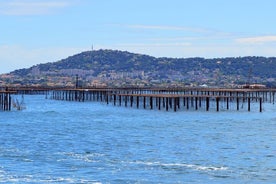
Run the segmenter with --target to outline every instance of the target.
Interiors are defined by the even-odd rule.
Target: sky
[[[262,56],[269,57],[276,56],[276,15],[275,10],[276,0],[233,0],[229,1],[219,0],[139,0],[135,1],[127,0],[0,0],[0,73],[7,73],[17,69],[28,68],[37,64],[57,61],[84,51],[103,49],[109,49],[126,51],[160,57],[172,57],[176,58],[199,57],[210,58],[252,56]]]

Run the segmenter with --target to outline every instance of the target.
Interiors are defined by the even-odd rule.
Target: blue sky
[[[52,62],[62,59],[80,52],[90,50],[93,44],[93,49],[105,49],[126,50],[132,52],[146,54],[158,57],[200,57],[211,58],[249,56],[276,56],[276,15],[275,11],[276,1],[272,0],[233,0],[229,1],[219,0],[146,0],[133,1],[127,0],[0,0],[0,73],[10,72],[16,69],[26,68],[41,63]]]

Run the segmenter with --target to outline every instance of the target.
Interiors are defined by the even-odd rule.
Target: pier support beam
[[[178,111],[177,110],[177,98],[175,96],[174,101],[174,112]]]
[[[139,95],[138,97],[137,95],[136,100],[137,110],[139,107]]]
[[[168,111],[169,107],[169,100],[167,96],[166,98],[166,111]]]
[[[262,112],[262,99],[261,96],[259,100],[260,102],[260,107],[259,111]]]
[[[153,109],[153,97],[150,97],[150,109]]]
[[[198,97],[195,97],[195,109],[198,110]]]
[[[216,107],[217,113],[219,110],[219,104],[220,98],[218,97],[216,97]]]
[[[252,110],[251,109],[250,104],[251,106],[250,97],[248,97],[248,98],[248,111]]]
[[[209,111],[209,106],[210,98],[208,97],[206,97],[206,111]]]
[[[145,110],[146,108],[146,97],[144,95],[143,100],[143,104]]]

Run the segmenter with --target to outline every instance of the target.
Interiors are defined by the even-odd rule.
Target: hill
[[[7,75],[1,75],[0,78],[2,85],[32,85],[55,86],[74,86],[76,82],[76,76],[78,76],[81,85],[86,87],[105,86],[188,86],[196,86],[206,84],[210,86],[225,87],[235,86],[249,82],[252,83],[261,83],[270,86],[276,86],[276,58],[256,57],[217,58],[213,59],[195,58],[157,58],[146,55],[132,53],[124,51],[106,50],[99,50],[95,51],[86,51],[56,62],[36,65],[30,68],[16,70]]]

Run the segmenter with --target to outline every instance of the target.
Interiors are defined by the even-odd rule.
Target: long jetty
[[[108,104],[112,104],[115,106],[121,106],[148,109],[155,109],[169,111],[202,110],[209,111],[238,110],[244,109],[250,111],[257,106],[259,112],[263,112],[263,103],[275,103],[275,98],[276,88],[250,89],[243,89],[239,88],[235,89],[229,88],[62,88],[28,87],[15,87],[13,88],[8,88],[0,89],[0,111],[10,111],[12,106],[12,94],[27,94],[25,95],[41,94],[46,95],[46,97],[54,100],[75,101],[81,102],[90,101],[97,101]]]
[[[213,88],[177,88],[173,89],[151,88],[95,88],[93,89],[60,89],[51,91],[51,98],[56,100],[75,101],[83,102],[86,101],[99,101],[116,106],[135,107],[137,108],[152,109],[171,111],[187,110],[192,109],[197,110],[204,109],[207,111],[214,109],[217,111],[233,109],[239,110],[245,106],[249,112],[251,110],[252,104],[258,104],[258,111],[263,112],[263,103],[275,103],[275,95],[276,89],[235,89]]]

